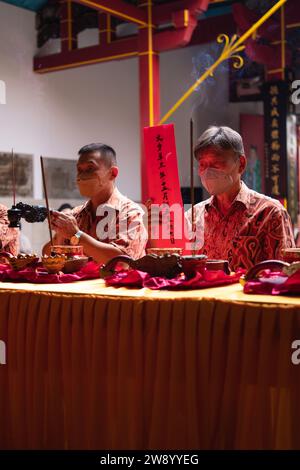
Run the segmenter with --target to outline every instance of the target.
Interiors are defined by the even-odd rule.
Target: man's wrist
[[[78,233],[80,231],[79,227],[75,227],[72,231],[72,235],[70,236],[75,236],[77,232]]]
[[[71,244],[74,245],[78,245],[80,241],[80,239],[83,233],[84,232],[79,229],[78,229],[71,238],[70,241]]]

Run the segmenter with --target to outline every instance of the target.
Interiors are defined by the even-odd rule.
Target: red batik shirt
[[[80,230],[96,239],[100,240],[97,233],[97,225],[108,213],[112,215],[105,229],[108,235],[101,239],[100,241],[110,244],[118,248],[125,254],[135,259],[137,259],[145,255],[145,248],[148,237],[143,221],[143,216],[144,212],[139,205],[124,196],[115,188],[110,198],[104,203],[99,206],[102,211],[103,216],[97,216],[93,219],[91,201],[88,201],[82,205],[73,209],[72,212],[78,224]],[[69,244],[69,240],[65,240],[65,244]]]
[[[8,252],[15,256],[18,254],[19,248],[19,229],[15,228],[8,228],[9,222],[7,215],[7,209],[4,205],[0,204],[0,249]]]
[[[231,206],[229,211],[225,216],[217,209],[215,196],[194,206],[197,238],[197,251],[202,254],[206,254],[209,259],[228,259],[231,269],[243,268],[247,269],[259,262],[269,259],[282,259],[282,249],[294,247],[295,245],[290,218],[286,210],[279,201],[258,193],[250,189],[243,182],[241,189]],[[185,215],[191,228],[191,209]]]

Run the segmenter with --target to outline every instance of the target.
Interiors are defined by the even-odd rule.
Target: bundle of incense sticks
[[[194,181],[194,151],[193,153],[194,144],[193,140],[194,128],[193,120],[191,117],[190,122],[190,192],[191,206],[192,224],[193,244],[192,255],[194,256],[196,255],[195,242],[196,235],[195,232],[195,212],[194,208],[195,204]]]
[[[47,215],[49,231],[50,238],[51,244],[51,250],[53,246],[53,244],[52,231],[50,213],[49,204],[47,191],[45,175],[43,160],[43,158],[44,157],[40,156],[41,168],[42,173],[43,185],[45,197],[47,211]]]

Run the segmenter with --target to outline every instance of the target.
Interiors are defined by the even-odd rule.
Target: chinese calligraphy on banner
[[[265,166],[266,188],[267,195],[283,200],[287,198],[287,161],[286,138],[287,136],[286,127],[288,91],[288,86],[287,82],[281,81],[276,82],[269,82],[264,85],[264,101],[265,123]]]
[[[288,186],[288,209],[293,222],[297,222],[298,210],[298,183],[297,181],[298,167],[297,156],[298,158],[297,135],[297,119],[295,114],[291,114],[287,116],[287,164]]]
[[[265,139],[265,165],[266,191],[267,195],[280,199],[283,203],[287,203],[287,207],[293,221],[296,223],[298,207],[297,168],[296,131],[296,119],[294,115],[290,114],[289,97],[290,94],[288,81],[267,82],[264,86]]]
[[[174,130],[174,125],[166,125],[150,127],[144,129],[145,164],[147,182],[149,194],[149,198],[152,204],[151,217],[153,221],[153,210],[159,210],[159,216],[162,222],[155,227],[151,226],[151,234],[148,235],[151,240],[151,245],[161,248],[185,248],[184,223],[184,213],[178,173],[177,157]]]

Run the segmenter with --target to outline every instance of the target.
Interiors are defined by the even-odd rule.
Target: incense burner
[[[84,255],[83,250],[83,246],[79,245],[55,245],[51,247],[51,254],[62,254],[66,256],[67,258],[77,256],[82,256]]]
[[[285,274],[289,276],[293,274],[300,269],[300,263],[294,263],[290,264],[286,262],[279,260],[266,260],[255,265],[248,270],[246,274],[242,275],[240,279],[240,283],[243,287],[248,281],[252,281],[259,278],[261,273],[267,270],[279,272]]]
[[[207,259],[206,255],[186,256],[181,256],[177,254],[166,254],[160,255],[153,254],[149,254],[139,259],[135,260],[125,255],[121,255],[114,258],[101,268],[100,275],[103,278],[113,275],[116,271],[117,265],[120,263],[126,263],[130,268],[146,272],[154,277],[165,277],[170,279],[175,277],[182,273],[188,278],[192,278],[199,272],[205,269],[209,271],[214,271],[221,270],[226,274],[230,274],[229,264],[227,260],[213,260]]]
[[[36,254],[28,255],[24,255],[20,254],[16,257],[11,258],[10,257],[9,262],[11,266],[14,270],[20,270],[25,268],[30,267],[38,263],[39,259],[39,258]]]
[[[73,256],[75,257],[71,257],[67,258],[64,266],[62,270],[63,270],[64,273],[69,274],[76,272],[83,268],[88,262],[89,258],[85,256]]]
[[[1,252],[0,257],[4,258],[10,265],[13,270],[21,270],[28,267],[35,265],[39,261],[39,257],[35,254],[28,255],[26,254],[20,254],[16,256],[14,256],[9,253],[5,252]]]
[[[65,265],[67,259],[65,255],[61,254],[56,254],[48,256],[46,255],[42,257],[42,264],[49,274],[56,274],[60,271],[62,271]]]
[[[86,265],[89,260],[88,256],[84,256],[83,247],[80,245],[75,246],[71,245],[54,245],[51,249],[51,255],[65,255],[65,263],[62,271],[69,274],[78,271]]]
[[[196,272],[205,267],[206,261],[206,255],[190,256],[181,256],[177,254],[164,254],[162,256],[151,254],[135,260],[125,255],[118,256],[109,261],[105,266],[101,268],[100,275],[104,278],[113,274],[119,262],[120,263],[126,263],[130,268],[139,270],[147,273],[154,277],[159,276],[169,278],[173,278],[183,272],[189,278],[194,276]]]
[[[175,254],[182,255],[182,248],[148,248],[145,252],[149,255],[155,255],[159,256]]]
[[[289,263],[298,262],[300,261],[300,248],[288,248],[282,250],[282,256],[284,260],[285,261]]]

